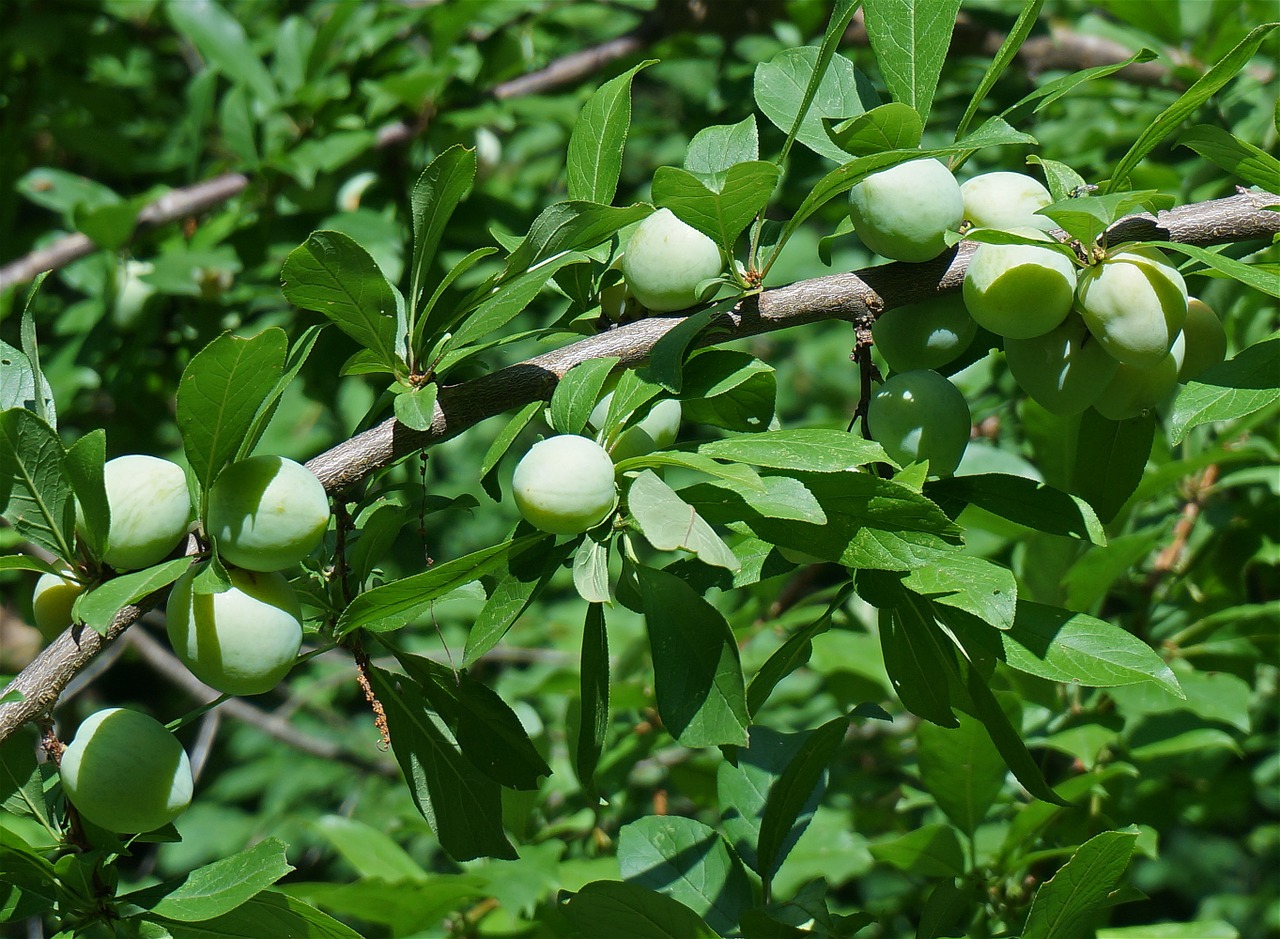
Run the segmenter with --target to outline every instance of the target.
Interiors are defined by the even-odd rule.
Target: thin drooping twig
[[[621,369],[645,363],[657,342],[686,318],[655,317],[632,323],[469,381],[440,389],[431,427],[416,432],[391,419],[332,448],[307,463],[329,492],[336,492],[417,451],[455,437],[485,419],[549,396],[561,376],[578,363],[605,356],[619,356]],[[820,321],[871,322],[879,312],[958,290],[975,244],[962,243],[954,250],[923,264],[890,263],[853,273],[833,274],[746,297],[693,340],[692,347],[702,347]],[[1280,213],[1266,208],[1280,203],[1280,195],[1247,191],[1228,198],[1179,207],[1151,216],[1120,220],[1111,230],[1141,232],[1141,237],[1203,246],[1273,238],[1280,230]],[[120,611],[104,638],[86,629],[70,629],[57,638],[0,693],[0,699],[14,689],[25,696],[19,701],[0,704],[0,743],[21,725],[49,710],[68,681],[108,643],[131,625],[145,610],[135,604]]]

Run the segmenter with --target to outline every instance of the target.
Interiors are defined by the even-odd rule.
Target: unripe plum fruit
[[[1183,278],[1162,252],[1148,246],[1119,252],[1084,272],[1080,277],[1077,295],[1078,307],[1088,327],[1113,357],[1122,363],[1141,367],[1157,365],[1170,350],[1187,316],[1188,294]]]
[[[641,222],[631,236],[622,259],[622,270],[627,286],[641,305],[653,312],[668,312],[687,308],[700,301],[697,290],[699,284],[722,274],[724,264],[719,248],[712,239],[680,220],[670,210],[663,208],[656,211]]]
[[[98,826],[119,833],[148,832],[170,823],[191,804],[193,780],[187,755],[178,740],[160,723],[142,712],[121,708],[110,708],[93,713],[81,725],[62,755],[59,768],[64,794],[80,814]]]
[[[674,443],[678,434],[682,416],[682,406],[677,399],[664,399],[653,404],[642,418],[624,431],[607,450],[615,463],[658,450],[665,450]],[[614,392],[609,392],[597,403],[587,421],[594,427],[601,428],[607,416]]]
[[[195,676],[217,690],[234,695],[255,695],[271,690],[283,679],[295,662],[302,638],[301,610],[293,589],[282,574],[232,569],[229,573],[232,587],[220,593],[198,593],[193,590],[195,571],[186,572],[172,587],[166,608],[168,637],[175,653]]]
[[[969,314],[960,293],[954,292],[934,299],[891,309],[877,318],[872,329],[874,344],[892,371],[899,372],[921,369],[935,369],[956,359],[967,349],[977,332],[977,324]]]
[[[890,457],[902,465],[928,460],[930,475],[947,475],[955,471],[967,446],[970,435],[971,415],[962,393],[947,379],[932,370],[915,370],[898,374],[885,381],[873,395],[868,408],[868,425],[872,438],[880,443]]]
[[[1179,334],[1170,351],[1152,366],[1135,366],[1120,362],[1115,374],[1092,405],[1098,413],[1111,420],[1120,421],[1138,417],[1154,409],[1172,391],[1178,380],[1178,373],[1184,359],[1183,337]]]
[[[1080,316],[1073,312],[1058,326],[1043,335],[1026,339],[1006,339],[1004,346],[1007,363],[1015,380],[1028,395],[1050,412],[1062,415],[1080,414],[1095,401],[1115,374],[1118,364],[1092,335]]]
[[[1005,338],[1023,339],[1042,335],[1060,324],[1071,310],[1076,288],[1076,270],[1071,260],[1053,249],[1023,244],[980,244],[970,260],[963,282],[963,294],[966,307],[977,324]],[[1048,238],[1033,229],[1020,229],[1019,233],[1030,236]]]
[[[1182,334],[1184,342],[1184,358],[1177,379],[1182,382],[1190,380],[1225,360],[1227,346],[1227,338],[1220,319],[1214,310],[1198,298],[1189,298],[1187,315],[1182,327]]]
[[[230,465],[220,473],[209,493],[208,508],[209,533],[216,539],[219,554],[232,564],[251,570],[265,572],[285,569],[301,561],[320,543],[328,524],[330,513],[328,499],[322,484],[305,466],[280,456],[260,455]]]
[[[517,465],[512,478],[512,494],[521,515],[536,528],[554,534],[578,534],[596,526],[606,519],[616,506],[617,498],[613,461],[605,448],[585,437],[568,434],[553,436],[534,444]]]
[[[108,461],[104,467],[104,483],[110,514],[109,534],[102,553],[103,562],[118,570],[134,570],[151,566],[164,559],[178,544],[186,533],[191,519],[192,509],[185,474],[181,467],[170,461],[146,455],[126,455]]]
[[[961,184],[960,188],[964,204],[964,215],[974,226],[1007,230],[1012,228],[1028,226],[1047,230],[1056,224],[1045,216],[1036,214],[1037,210],[1050,204],[1053,200],[1048,190],[1034,178],[1021,173],[1002,171],[978,175]]]
[[[938,256],[946,249],[945,232],[958,228],[964,216],[964,206],[959,185],[945,165],[934,159],[922,159],[906,162],[871,175],[850,189],[850,216],[859,239],[870,249],[886,258],[911,262],[922,262]]]
[[[66,571],[63,576],[46,572],[38,579],[33,591],[32,608],[36,627],[46,640],[51,640],[72,624],[72,608],[76,598],[84,591],[85,586],[70,578],[72,572]]]

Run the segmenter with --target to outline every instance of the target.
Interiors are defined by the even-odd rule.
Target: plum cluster
[[[873,341],[893,374],[869,402],[868,422],[871,433],[898,462],[928,461],[933,474],[954,472],[967,441],[969,413],[958,391],[935,371],[955,361],[968,349],[980,328],[1000,338],[1011,375],[1029,396],[1052,413],[1071,416],[1091,407],[1106,418],[1125,421],[1153,410],[1176,386],[1224,360],[1226,335],[1216,313],[1188,293],[1183,278],[1164,253],[1151,246],[1122,247],[1081,271],[1074,257],[1045,233],[1054,223],[1037,212],[1052,202],[1049,191],[1031,177],[1007,171],[980,175],[960,185],[939,161],[921,158],[872,175],[850,190],[850,216],[857,234],[866,245],[889,259],[917,262],[933,259],[945,249],[947,238],[967,220],[972,227],[997,229],[1019,236],[1018,243],[981,243],[970,258],[961,293],[886,311],[873,326]]]

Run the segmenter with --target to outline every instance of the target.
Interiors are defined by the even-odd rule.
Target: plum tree
[[[1139,247],[1118,252],[1087,270],[1080,277],[1077,293],[1078,306],[1089,329],[1113,357],[1122,363],[1141,367],[1156,365],[1168,353],[1186,318],[1188,305],[1188,292],[1183,278],[1162,252],[1152,247]]]
[[[185,473],[176,463],[152,456],[135,454],[118,457],[104,464],[104,482],[110,514],[109,534],[102,553],[103,562],[118,570],[132,570],[148,567],[159,562],[175,548],[187,531],[192,511]]]
[[[958,228],[963,218],[964,208],[959,185],[945,165],[934,159],[920,159],[906,162],[869,176],[850,189],[850,215],[857,236],[868,248],[887,258],[911,262],[922,262],[938,256],[946,248],[945,233]]]
[[[1071,310],[1076,288],[1076,273],[1074,263],[1063,254],[1051,248],[1022,244],[981,244],[972,256],[963,280],[963,297],[969,313],[979,325],[1005,338],[1024,339],[1042,335],[1060,324]],[[1033,229],[1017,229],[1019,234],[1048,240],[1047,236]]]
[[[897,374],[883,383],[872,396],[868,409],[867,420],[871,436],[883,446],[887,454],[902,465],[927,460],[931,474],[941,476],[954,472],[967,446],[970,434],[971,415],[963,394],[947,379],[932,370],[914,370]]]
[[[62,575],[50,573],[42,574],[35,584],[32,601],[33,617],[37,628],[46,640],[51,640],[72,623],[72,608],[76,598],[84,591],[85,586],[72,578],[70,571],[64,571]]]
[[[1134,418],[1152,410],[1168,395],[1178,381],[1178,374],[1184,359],[1184,343],[1180,333],[1171,350],[1153,365],[1141,366],[1120,363],[1113,376],[1093,403],[1094,409],[1105,418],[1118,421]]]
[[[977,324],[969,314],[960,293],[950,293],[935,299],[893,308],[878,317],[872,329],[874,343],[892,372],[900,372],[921,369],[935,369],[954,360],[969,346],[977,332]]]
[[[1081,413],[1093,403],[1113,376],[1118,364],[1092,335],[1079,314],[1072,312],[1061,324],[1043,335],[1026,339],[1006,339],[1004,346],[1007,364],[1014,378],[1029,396],[1049,411],[1062,415]]]
[[[1195,297],[1189,298],[1187,314],[1181,330],[1184,341],[1184,358],[1177,379],[1183,382],[1191,380],[1224,360],[1227,348],[1227,340],[1224,328],[1216,312],[1204,302]]]
[[[208,532],[216,539],[219,554],[231,563],[253,571],[278,571],[294,565],[307,556],[320,542],[328,525],[330,514],[328,499],[322,484],[306,467],[282,456],[260,455],[232,464],[222,471],[210,490],[208,504]]]
[[[167,604],[167,631],[173,650],[193,674],[218,691],[236,695],[257,695],[273,689],[293,666],[302,639],[301,610],[293,589],[282,574],[233,569],[229,573],[231,588],[215,594],[195,591],[195,571],[186,572],[173,586]]]
[[[964,215],[974,226],[1008,230],[1017,227],[1051,228],[1055,223],[1045,216],[1036,214],[1037,210],[1050,204],[1053,200],[1048,190],[1035,179],[1022,173],[1000,171],[978,175],[962,183],[960,187],[964,205]]]
[[[193,780],[188,758],[181,744],[162,724],[142,712],[122,708],[110,708],[95,712],[83,721],[61,757],[59,768],[63,791],[81,815],[102,828],[121,833],[148,832],[171,822],[189,806],[193,791]]]
[[[679,431],[682,415],[682,406],[677,399],[663,399],[652,405],[640,420],[622,432],[607,450],[615,463],[627,459],[670,447],[674,443]],[[588,423],[599,430],[603,428],[614,393],[609,391],[596,405],[588,419]]]
[[[596,526],[607,518],[617,504],[617,495],[613,460],[604,448],[586,437],[567,434],[549,437],[533,445],[516,466],[512,480],[512,495],[521,515],[536,528],[554,534],[578,534]]]
[[[653,312],[668,312],[687,308],[700,301],[697,289],[699,284],[715,277],[723,271],[724,263],[720,250],[712,239],[680,220],[669,209],[659,209],[641,222],[632,233],[622,259],[622,269],[627,286],[641,305]]]

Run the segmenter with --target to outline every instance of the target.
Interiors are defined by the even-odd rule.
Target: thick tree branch
[[[485,419],[532,401],[548,398],[559,378],[575,365],[595,357],[619,356],[621,369],[643,364],[660,338],[684,321],[683,317],[655,317],[615,329],[467,382],[441,388],[431,428],[415,432],[391,419],[317,456],[307,464],[330,492],[336,492],[413,453],[456,436]],[[707,346],[819,321],[840,320],[865,325],[885,310],[958,289],[974,245],[963,243],[955,250],[925,264],[890,263],[852,273],[830,275],[749,296],[718,318],[694,341],[693,346]],[[1117,234],[1205,246],[1271,238],[1280,232],[1280,213],[1266,208],[1280,203],[1280,195],[1244,191],[1229,198],[1174,208],[1155,216],[1126,217],[1111,228],[1113,244]],[[104,638],[89,630],[72,628],[61,635],[0,693],[21,692],[23,700],[0,705],[0,743],[21,725],[49,710],[71,678],[145,611],[140,605],[122,608]]]

